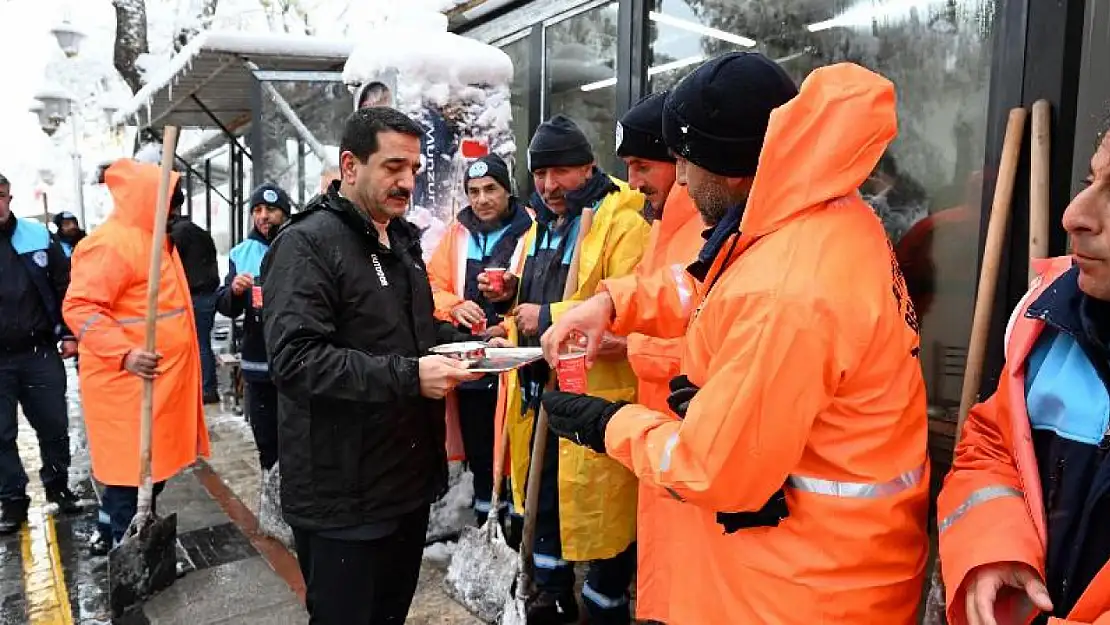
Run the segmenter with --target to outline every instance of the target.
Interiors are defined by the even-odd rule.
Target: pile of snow
[[[465,526],[474,524],[475,520],[472,510],[474,496],[473,475],[463,467],[462,462],[452,462],[449,466],[448,491],[442,498],[432,504],[426,538],[430,541],[457,534]]]
[[[426,547],[423,552],[423,560],[434,563],[444,565],[449,564],[457,546],[455,542],[437,542]]]

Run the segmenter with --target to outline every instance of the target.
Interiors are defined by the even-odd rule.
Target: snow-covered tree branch
[[[138,65],[138,58],[149,51],[147,32],[146,0],[113,0],[116,16],[116,27],[113,63],[117,70],[133,92],[137,92],[142,86],[141,72]]]
[[[177,53],[194,37],[199,33],[212,27],[218,6],[218,0],[189,0],[189,10],[183,13],[189,21],[178,25],[174,38],[174,49]]]

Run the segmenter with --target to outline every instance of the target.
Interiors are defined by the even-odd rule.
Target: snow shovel
[[[444,581],[444,588],[448,595],[485,623],[496,623],[501,614],[506,597],[511,595],[512,583],[519,571],[519,556],[505,541],[499,515],[500,498],[504,469],[505,443],[507,439],[509,419],[505,416],[500,439],[496,441],[493,468],[493,486],[489,516],[481,528],[467,527],[463,529]]]
[[[151,595],[171,585],[176,578],[176,539],[177,519],[175,513],[160,519],[152,511],[153,491],[151,460],[154,392],[154,380],[144,380],[140,420],[140,478],[136,512],[121,543],[109,552],[109,602],[114,619],[130,613]],[[145,334],[145,351],[155,352],[158,295],[169,205],[170,183],[178,132],[177,127],[167,126],[164,133],[159,190],[157,201],[148,282]]]
[[[1012,197],[1028,112],[1019,106],[1010,110],[988,225],[967,356],[955,437],[954,456],[966,417],[978,396],[990,325],[990,313],[993,305],[1002,253],[1011,210]],[[946,623],[945,610],[945,593],[938,557],[934,563],[925,600],[922,625],[942,625]]]
[[[541,403],[534,425],[533,445],[527,483],[525,506],[525,516],[520,547],[520,567],[513,594],[508,597],[502,612],[500,625],[527,625],[527,607],[535,598],[535,592],[533,551],[540,492],[541,475],[549,433],[547,414]],[[563,296],[563,301],[571,299],[577,290],[577,279],[582,242],[592,225],[594,210],[588,208],[583,210]],[[555,372],[553,370],[543,392],[554,390]]]

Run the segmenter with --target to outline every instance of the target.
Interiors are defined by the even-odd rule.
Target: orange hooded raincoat
[[[106,485],[139,486],[139,431],[142,379],[122,369],[127,352],[144,346],[147,284],[160,173],[158,166],[121,158],[107,169],[104,176],[115,203],[109,219],[84,239],[73,255],[71,281],[63,307],[64,319],[76,333],[79,343],[81,392],[94,477]],[[209,453],[209,441],[202,410],[199,351],[189,288],[180,260],[167,239],[161,267],[156,338],[157,352],[163,356],[155,382],[154,417],[152,440],[152,477],[155,482],[167,479]],[[174,172],[171,188],[180,176]]]
[[[952,625],[967,625],[965,601],[970,572],[978,566],[1001,562],[1021,562],[1035,569],[1044,580],[1047,537],[1047,523],[1040,476],[1026,404],[1025,364],[1046,322],[1025,316],[1025,310],[1073,264],[1070,257],[1034,261],[1035,282],[1012,315],[1006,333],[1006,362],[996,392],[986,401],[972,407],[966,421],[951,470],[938,499],[940,561],[945,585],[948,622]],[[1110,564],[1105,565],[1088,586],[1065,620],[1051,617],[1049,625],[1110,625]],[[996,603],[996,619],[1000,624],[1027,625],[1039,614],[1024,593],[1008,593]]]
[[[840,64],[815,70],[802,85],[798,96],[772,113],[759,165],[738,235],[725,245],[705,283],[711,286],[694,312],[696,283],[672,270],[661,271],[651,279],[606,281],[616,309],[613,331],[673,335],[690,319],[682,370],[699,389],[684,420],[637,405],[622,407],[605,431],[608,452],[644,480],[666,489],[682,505],[673,525],[683,534],[684,558],[673,565],[668,625],[864,623],[910,624],[915,622],[928,546],[925,524],[928,505],[925,389],[917,356],[919,343],[913,310],[881,223],[856,192],[896,133],[894,87],[888,80],[854,64]],[[715,513],[757,511],[784,485],[790,515],[776,527],[749,528],[725,535]]]
[[[674,510],[682,506],[663,489],[646,481],[640,481],[637,503],[637,570],[636,615],[638,619],[668,622],[670,572],[687,556],[681,542],[683,532],[674,517]],[[662,218],[653,223],[649,241],[635,275],[644,277],[673,266],[679,271],[695,259],[704,242],[702,235],[705,226],[685,187],[675,184],[666,199]],[[670,413],[667,401],[670,380],[679,374],[685,343],[683,338],[660,338],[634,333],[628,336],[628,360],[638,379],[637,402],[658,412]],[[669,334],[682,333],[685,327],[677,327]]]

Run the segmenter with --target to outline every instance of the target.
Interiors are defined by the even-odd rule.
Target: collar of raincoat
[[[741,225],[744,236],[760,237],[775,231],[812,210],[835,210],[835,199],[858,193],[858,188],[875,168],[881,156],[897,133],[894,85],[886,78],[855,64],[842,63],[814,70],[803,82],[797,96],[772,112],[758,167]]]
[[[155,214],[161,170],[158,165],[140,162],[126,158],[115,161],[105,172],[104,178],[113,198],[114,205],[111,217],[123,223],[152,233],[154,229]],[[168,193],[172,196],[172,191],[180,177],[179,172],[172,172]]]

